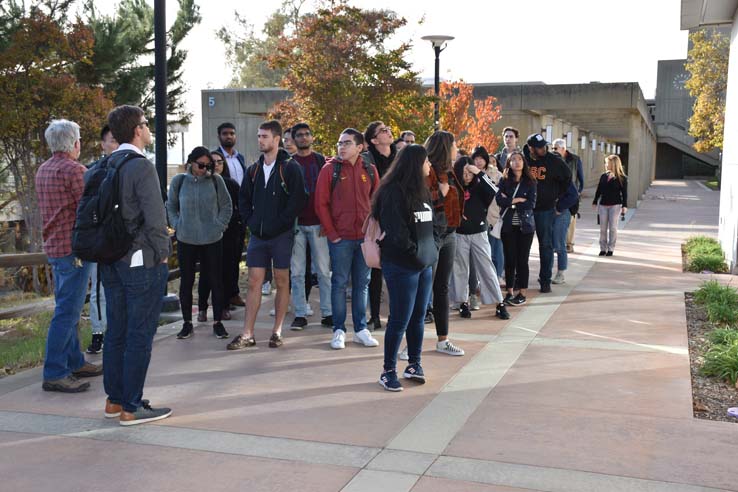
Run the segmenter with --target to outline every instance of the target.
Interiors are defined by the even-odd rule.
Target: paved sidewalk
[[[686,491],[738,490],[738,425],[693,419],[683,292],[694,289],[707,276],[681,273],[680,243],[694,233],[717,233],[718,194],[689,181],[657,181],[621,230],[613,258],[598,258],[597,229],[591,208],[584,202],[566,283],[547,295],[534,295],[524,308],[511,308],[512,320],[498,321],[488,306],[464,321],[452,313],[451,337],[468,352],[457,358],[432,352],[433,325],[427,326],[423,364],[429,380],[423,387],[406,383],[402,394],[384,392],[377,383],[382,361],[382,348],[365,348],[349,342],[343,352],[329,349],[330,330],[320,327],[318,315],[304,332],[285,331],[285,346],[269,350],[271,297],[261,308],[255,350],[225,352],[225,341],[212,338],[209,323],[198,325],[193,340],[175,340],[176,326],[162,327],[156,341],[145,396],[175,409],[172,417],[158,423],[125,429],[101,417],[104,398],[101,379],[93,380],[91,391],[77,395],[42,393],[38,369],[0,380],[0,437],[2,490],[78,491],[134,488],[162,491],[208,490],[393,492],[470,491]],[[240,310],[226,328],[234,335],[244,319]],[[530,275],[534,282],[539,267],[533,260]]]

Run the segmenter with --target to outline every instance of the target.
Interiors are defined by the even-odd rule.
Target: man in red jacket
[[[361,155],[365,148],[365,141],[362,133],[349,127],[342,132],[337,143],[338,155],[328,161],[319,174],[316,192],[316,209],[324,232],[328,239],[332,273],[331,296],[334,334],[330,345],[334,349],[345,349],[346,296],[345,291],[350,277],[352,281],[352,315],[354,327],[354,341],[368,347],[379,346],[367,328],[366,309],[370,270],[365,263],[360,246],[363,239],[362,226],[371,209],[371,197],[377,187],[379,179],[376,167],[372,164],[365,162]]]

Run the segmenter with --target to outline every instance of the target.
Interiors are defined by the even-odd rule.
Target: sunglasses
[[[200,170],[209,168],[212,164],[208,162],[209,163],[203,163],[196,161],[195,163]]]

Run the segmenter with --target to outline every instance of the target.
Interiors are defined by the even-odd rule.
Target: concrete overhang
[[[738,0],[681,0],[681,29],[685,30],[707,26],[732,24],[738,5]]]

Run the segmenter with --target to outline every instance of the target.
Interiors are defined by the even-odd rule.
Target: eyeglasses
[[[209,161],[205,163],[198,161],[195,162],[199,169],[205,169],[211,166],[212,164],[213,163]]]
[[[337,142],[337,147],[346,147],[351,145],[355,143],[353,140],[344,140],[346,141],[341,141]]]
[[[294,136],[294,138],[305,138],[310,136],[312,134],[309,132],[299,132],[301,133],[296,133]]]
[[[221,159],[213,159],[212,163],[213,162],[215,164],[223,164],[224,161]]]
[[[380,129],[375,133],[374,138],[378,137],[381,133],[386,133],[391,134],[391,129],[388,127],[384,127]]]

